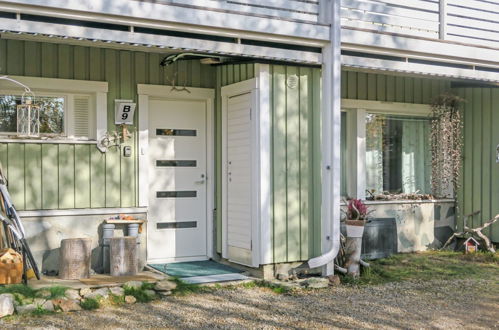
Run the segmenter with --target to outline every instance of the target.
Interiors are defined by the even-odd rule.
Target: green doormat
[[[241,274],[242,271],[232,267],[209,260],[210,261],[205,261],[185,262],[162,264],[150,264],[149,266],[170,276],[178,278],[189,283],[205,283],[226,281],[243,280],[248,278]]]

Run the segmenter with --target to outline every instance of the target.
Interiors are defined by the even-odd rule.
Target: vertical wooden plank
[[[317,256],[321,254],[322,244],[321,237],[321,203],[322,189],[321,140],[321,73],[320,69],[313,69],[313,86],[312,84],[313,106],[312,112],[313,120],[312,138],[313,144],[313,166],[313,194],[312,199],[313,211],[313,233],[311,241],[313,250],[313,256]]]
[[[386,79],[386,101],[392,102],[396,100],[395,96],[396,91],[395,88],[395,77],[393,76],[387,76]]]
[[[299,86],[290,89],[286,84],[286,148],[287,190],[288,194],[287,199],[287,262],[300,260],[300,248],[301,246],[300,237],[301,220],[300,199],[300,113]],[[286,69],[286,79],[291,76],[298,74],[297,67],[289,65]]]
[[[368,73],[367,82],[367,87],[368,91],[367,94],[368,100],[376,100],[377,98],[376,93],[377,95],[377,75],[372,73]]]
[[[59,149],[59,208],[65,209],[75,208],[75,146],[68,144],[59,144]]]
[[[311,257],[310,240],[310,222],[313,218],[310,213],[310,203],[312,194],[309,193],[309,188],[313,181],[313,174],[311,165],[313,157],[313,150],[310,146],[312,141],[312,135],[310,134],[313,130],[313,120],[310,114],[312,109],[312,98],[309,93],[311,90],[310,86],[312,82],[311,68],[300,68],[299,99],[300,118],[299,125],[299,136],[300,142],[299,149],[300,205],[300,260],[306,260]]]
[[[410,77],[405,77],[404,80],[405,80],[404,85],[404,100],[400,102],[413,103],[414,103],[414,78]]]
[[[153,53],[148,53],[149,61],[149,84],[159,84],[160,82],[159,76],[160,70],[160,66],[159,64],[161,60],[159,54]]]
[[[136,186],[135,173],[136,175],[135,159],[134,136],[125,142],[124,145],[132,147],[132,157],[122,157],[120,153],[121,161],[121,178],[120,182],[121,196],[121,207],[131,207],[135,206]],[[125,99],[135,99],[134,88],[134,72],[132,69],[132,54],[128,51],[120,51],[120,65],[119,69],[120,79],[120,98]],[[184,68],[184,74],[188,74],[186,68]],[[186,61],[183,62],[187,65]]]
[[[473,88],[473,102],[472,104],[473,110],[472,114],[473,118],[473,150],[472,155],[473,159],[472,163],[473,179],[473,200],[472,204],[473,210],[479,210],[483,212],[481,202],[482,168],[482,92],[481,88]],[[473,227],[480,225],[480,215],[473,218]]]
[[[367,73],[359,72],[357,75],[357,99],[364,100],[368,99],[367,98],[368,93],[367,78]]]
[[[90,196],[91,200],[90,200],[92,208],[98,208],[106,206],[106,158],[105,154],[101,153],[96,147],[92,146],[90,149]]]
[[[349,71],[347,73],[347,98],[350,99],[357,99],[357,72]]]
[[[464,126],[462,131],[463,137],[463,143],[462,154],[463,158],[462,165],[460,171],[460,175],[458,185],[459,183],[459,189],[457,193],[456,213],[455,215],[457,219],[462,219],[463,212],[464,208],[465,190],[464,183],[465,183],[464,176],[465,175],[464,170],[464,166],[465,161],[464,156],[466,153],[467,146],[465,143],[465,128]],[[465,93],[464,89],[459,88],[454,90],[453,91],[456,95],[464,99],[465,97]],[[459,109],[460,114],[463,121],[465,118],[465,110],[464,103],[461,103]],[[462,221],[457,221],[456,230],[461,231],[462,229]]]
[[[191,66],[191,86],[194,87],[201,87],[201,65],[199,60],[194,60],[190,62]]]
[[[42,209],[55,209],[59,208],[59,166],[58,162],[59,158],[58,151],[58,145],[54,144],[43,144],[42,147],[42,195]]]
[[[422,103],[425,104],[429,104],[431,103],[432,93],[431,88],[432,90],[432,80],[430,79],[422,79]]]
[[[287,235],[286,231],[287,211],[286,157],[286,76],[285,67],[280,65],[275,65],[272,79],[273,85],[273,100],[274,104],[273,125],[273,163],[274,167],[273,171],[274,179],[273,190],[274,212],[274,262],[287,262]]]
[[[234,83],[234,66],[233,64],[229,64],[228,66],[227,64],[227,84],[229,85]]]
[[[90,145],[75,145],[75,174],[76,172],[75,181],[75,208],[89,208],[91,205],[91,198],[90,194],[91,194],[90,184],[91,180],[90,173]]]
[[[121,171],[121,165],[120,163],[121,157],[119,148],[110,148],[106,154],[106,207],[120,207],[121,195],[120,179]],[[120,90],[119,71],[119,52],[115,50],[107,49],[105,51],[105,79],[109,82],[108,97],[108,109],[114,109],[114,100],[119,97]],[[114,111],[108,111],[108,128],[111,132],[117,129],[114,123]],[[151,57],[159,61],[159,57],[158,54],[151,54]],[[155,60],[151,62],[158,64]],[[159,75],[155,78],[159,79]]]
[[[491,217],[491,184],[492,186],[491,177],[491,167],[495,162],[491,155],[496,155],[493,151],[491,137],[492,128],[491,89],[489,88],[482,88],[482,111],[481,135],[482,157],[481,196],[481,213],[482,223],[488,221]],[[489,230],[488,229],[490,235],[490,228]]]
[[[73,65],[73,46],[66,45],[61,43],[58,47],[58,78],[73,79],[73,69],[72,71]]]
[[[25,148],[25,206],[26,210],[38,210],[42,208],[42,181],[41,177],[42,173],[41,158],[41,144],[26,144]]]
[[[147,83],[146,61],[146,54],[142,52],[136,52],[134,56],[134,72],[135,80],[136,84],[143,84]]]
[[[93,47],[89,49],[88,58],[89,56],[89,70],[88,68],[89,74],[89,79],[95,81],[99,81],[103,80],[102,65],[102,52],[103,50],[99,48],[93,48]],[[142,69],[145,70],[145,68]]]
[[[221,69],[221,85],[224,86],[228,84],[227,81],[227,66],[222,66]]]
[[[25,210],[25,144],[17,143],[11,143],[8,147],[8,184],[9,192],[12,198],[12,201],[18,210]]]
[[[0,168],[8,180],[8,174],[7,169],[8,171],[8,144],[6,143],[0,143]]]
[[[74,58],[73,60],[74,70],[73,68],[74,75],[74,79],[83,80],[89,80],[89,64],[88,51],[88,47],[74,46],[74,50],[73,54]]]
[[[57,75],[57,47],[55,44],[47,43],[41,43],[41,76],[49,78],[55,78]]]
[[[234,82],[240,82],[241,80],[240,75],[241,77],[240,72],[240,66],[242,65],[237,64],[239,65],[234,65]]]
[[[0,39],[0,73],[3,74],[7,74],[7,40],[3,39]]]
[[[29,41],[25,41],[24,64],[24,71],[26,76],[32,76],[39,77],[41,74],[41,44],[37,42]]]
[[[216,72],[216,85],[215,90],[216,94],[215,103],[216,101],[215,110],[215,140],[216,138],[215,147],[215,187],[216,217],[216,249],[218,253],[222,253],[222,191],[223,189],[222,180],[222,117],[221,110],[222,106],[221,101],[222,73],[222,68],[218,66],[215,70]]]
[[[414,78],[414,90],[413,95],[414,103],[418,104],[422,104],[423,103],[422,88],[423,90],[422,83],[422,79],[420,78]]]
[[[496,128],[499,127],[499,89],[493,88],[491,92],[492,116],[491,135],[492,147],[492,155],[495,155],[497,151],[495,150],[499,141],[499,130]],[[493,162],[491,172],[491,182],[492,186],[491,191],[491,214],[499,214],[499,203],[496,201],[499,201],[499,164]],[[491,237],[494,242],[499,242],[499,226],[494,224],[491,228]]]
[[[377,100],[380,101],[386,101],[386,93],[387,95],[386,88],[386,76],[381,74],[378,74],[377,77],[377,82],[376,86]]]
[[[246,64],[241,64],[240,67],[240,77],[241,81],[247,80],[248,79],[247,76],[247,68]]]
[[[435,98],[443,92],[442,89],[441,80],[439,80],[433,79],[431,82],[431,94],[429,102],[431,103],[433,100]]]
[[[250,79],[255,77],[255,65],[252,63],[250,63],[246,65],[247,67],[247,79]]]
[[[24,75],[24,42],[19,40],[9,40],[7,46],[7,58],[6,73],[10,75]]]
[[[473,167],[472,169],[473,163],[473,92],[471,88],[465,89],[465,94],[464,123],[468,123],[464,127],[464,142],[465,146],[464,153],[464,161],[463,165],[464,169],[464,183],[463,187],[464,195],[464,200],[463,215],[473,213],[473,206],[472,202],[473,194]]]
[[[348,94],[348,74],[346,71],[342,71],[341,74],[341,98],[347,98]]]
[[[405,77],[400,76],[396,76],[398,77],[395,77],[395,101],[398,102],[405,102]]]

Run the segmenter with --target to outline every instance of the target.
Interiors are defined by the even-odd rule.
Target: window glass
[[[40,128],[39,132],[42,134],[60,134],[64,133],[64,97],[36,97],[34,104],[40,106],[40,114],[39,118],[40,124]],[[22,104],[21,96],[11,95],[0,95],[0,132],[11,133],[17,133],[17,105]]]
[[[430,127],[429,119],[422,117],[412,117],[372,114],[368,114],[366,120],[366,188],[376,194],[384,192],[396,193],[431,193],[431,170]]]
[[[342,197],[347,197],[347,173],[346,169],[347,157],[347,134],[346,130],[347,116],[346,112],[341,112],[341,153],[340,157],[341,161],[341,174],[340,193]]]

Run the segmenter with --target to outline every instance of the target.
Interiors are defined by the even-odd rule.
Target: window
[[[34,100],[34,104],[39,106],[41,110],[39,114],[39,134],[64,134],[64,119],[65,97],[41,97]],[[22,104],[22,97],[18,95],[0,95],[0,132],[5,133],[12,133],[14,134],[18,132],[18,117],[17,106]]]
[[[368,113],[366,117],[366,153],[365,157],[366,169],[366,189],[378,193],[385,191],[392,193],[431,193],[431,186],[430,182],[431,174],[430,125],[428,117],[414,117],[378,114]]]

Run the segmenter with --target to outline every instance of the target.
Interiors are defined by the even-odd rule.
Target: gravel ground
[[[384,328],[407,328],[414,329],[429,328],[446,329],[469,328],[484,329],[499,328],[499,281],[495,279],[485,281],[468,279],[449,281],[404,282],[362,287],[342,286],[316,290],[305,291],[293,294],[277,294],[265,288],[223,288],[210,293],[194,294],[182,297],[172,297],[146,304],[105,308],[100,310],[35,317],[26,317],[0,322],[0,328],[6,329],[37,328],[62,329],[92,329],[183,328]]]

